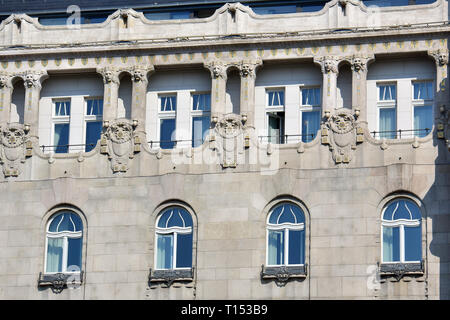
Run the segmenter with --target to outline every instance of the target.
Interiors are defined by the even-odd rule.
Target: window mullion
[[[64,237],[63,244],[63,256],[62,267],[62,271],[63,273],[67,272],[68,253],[68,237]]]
[[[177,232],[174,232],[173,250],[172,255],[173,253],[173,269],[176,269],[177,264],[176,266],[177,261],[176,260],[177,244]]]
[[[289,254],[288,250],[289,246],[289,229],[285,229],[285,246],[284,250],[285,258],[284,265],[288,265],[289,261]]]
[[[404,263],[405,261],[405,240],[404,225],[400,225],[400,258],[400,262]]]

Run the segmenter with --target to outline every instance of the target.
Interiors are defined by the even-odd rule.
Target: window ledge
[[[55,293],[61,293],[64,288],[68,286],[80,286],[83,282],[83,278],[84,272],[82,271],[79,273],[65,273],[45,274],[39,273],[38,285],[39,287],[50,286],[52,291]]]
[[[399,280],[406,275],[413,275],[422,276],[424,273],[424,261],[422,260],[421,262],[403,263],[383,263],[379,264],[379,271],[381,276],[392,276]]]
[[[194,268],[188,269],[179,269],[157,270],[152,270],[150,267],[149,274],[149,283],[165,283],[169,288],[173,282],[192,282],[194,277]]]
[[[289,279],[296,278],[306,278],[307,274],[307,264],[300,266],[266,266],[262,265],[261,275],[261,279],[274,279],[278,287],[279,286],[285,286]]]

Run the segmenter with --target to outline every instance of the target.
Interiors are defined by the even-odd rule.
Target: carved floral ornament
[[[123,119],[119,119],[111,123],[105,121],[103,126],[107,129],[102,136],[100,142],[100,153],[104,154],[108,154],[108,157],[111,161],[111,167],[114,172],[126,172],[128,169],[128,160],[134,158],[134,153],[141,151],[140,150],[140,138],[134,135],[134,130],[137,125],[134,121]]]
[[[336,114],[330,116],[327,121],[323,124],[321,132],[322,140],[322,144],[328,145],[330,150],[332,153],[332,157],[335,163],[349,163],[353,157],[353,152],[356,148],[356,144],[364,141],[363,134],[363,129],[358,126],[356,122],[357,116],[352,114],[350,110],[346,109],[339,109]]]
[[[242,133],[243,129],[242,121],[240,116],[232,114],[229,114],[224,117],[216,124],[215,129],[219,135],[223,137],[224,138],[230,138],[235,137]]]

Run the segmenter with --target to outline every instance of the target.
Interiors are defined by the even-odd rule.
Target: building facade
[[[207,18],[156,9],[148,13],[128,8],[115,10],[102,22],[60,24],[21,13],[11,14],[0,23],[0,281],[1,299],[450,299],[450,119],[448,69],[449,8],[447,0],[415,1],[411,5],[379,7],[360,0],[332,0],[309,12],[299,5],[290,13],[275,6],[256,8],[236,2],[219,4]],[[74,9],[74,22],[84,16]]]

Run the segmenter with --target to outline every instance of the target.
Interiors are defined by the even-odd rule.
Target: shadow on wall
[[[430,285],[439,287],[437,291],[428,293],[429,296],[439,295],[439,299],[450,299],[450,202],[450,153],[444,139],[438,139],[434,136],[434,146],[438,148],[438,155],[435,161],[435,175],[434,182],[428,192],[424,197],[423,201],[427,208],[428,217],[431,219],[431,231],[432,239],[429,243],[429,251],[433,257],[428,257],[427,267],[429,268],[430,264],[430,260],[439,267],[437,274],[429,274],[429,270],[426,270]],[[449,108],[448,93],[446,93],[446,98],[443,103]],[[445,80],[448,84],[448,72]],[[437,270],[433,265],[432,270]],[[439,88],[439,84],[435,87]],[[440,94],[444,94],[441,90]]]

